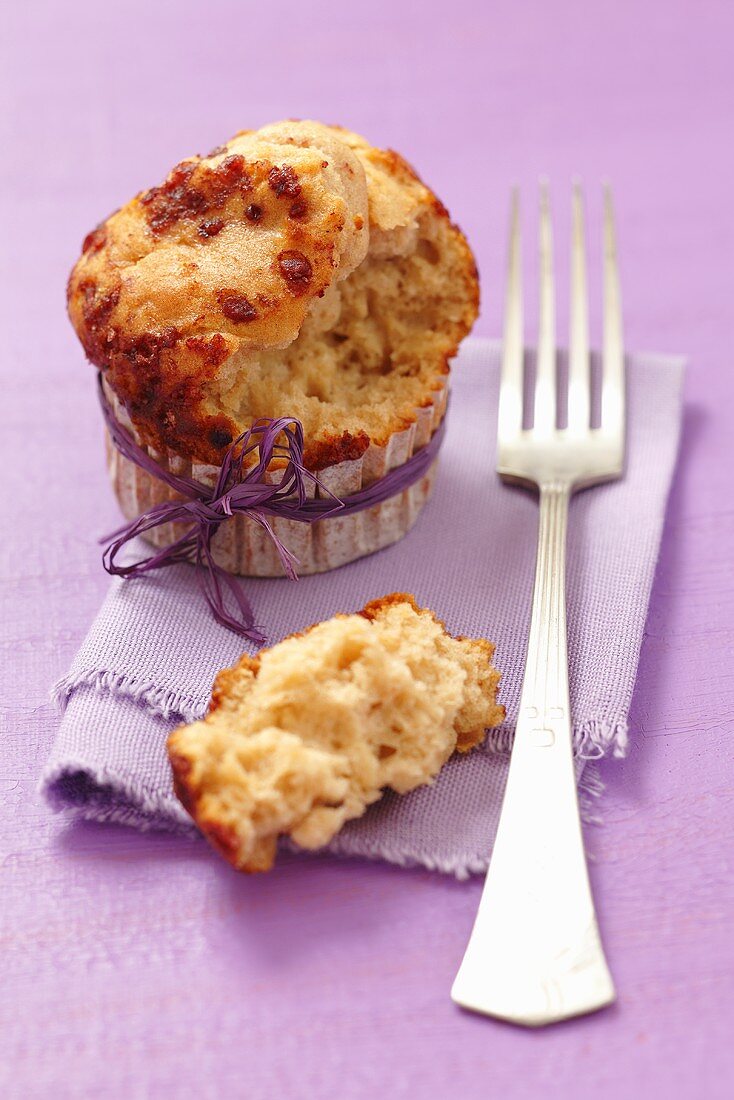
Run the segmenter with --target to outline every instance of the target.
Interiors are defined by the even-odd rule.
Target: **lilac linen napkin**
[[[454,368],[450,419],[434,495],[412,531],[397,545],[328,574],[305,577],[296,583],[283,579],[243,580],[269,642],[391,591],[409,591],[438,614],[452,632],[491,638],[497,645],[495,662],[502,671],[501,695],[508,721],[470,756],[451,759],[434,784],[399,798],[389,793],[360,819],[348,824],[329,846],[332,852],[424,866],[463,877],[486,869],[497,825],[525,657],[536,544],[537,503],[531,494],[502,485],[494,472],[499,353],[497,346],[480,340],[465,343]],[[116,580],[69,672],[55,691],[65,711],[41,787],[52,807],[83,818],[153,828],[194,831],[190,819],[174,797],[164,740],[172,727],[205,714],[215,672],[234,662],[244,647],[241,639],[214,623],[190,566],[180,565],[131,581]],[[590,759],[626,751],[628,713],[679,434],[683,365],[680,360],[640,354],[629,361],[628,472],[623,480],[584,492],[571,502],[568,574],[569,645],[574,733],[582,793],[594,790],[594,773],[583,766]]]

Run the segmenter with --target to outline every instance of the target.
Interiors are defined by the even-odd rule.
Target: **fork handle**
[[[565,551],[570,485],[552,482],[540,487],[539,537],[527,660],[507,785],[495,844],[474,928],[451,995],[463,1007],[534,1027],[598,1009],[614,1001],[614,989],[601,944],[587,873],[576,790],[569,705],[565,592]]]

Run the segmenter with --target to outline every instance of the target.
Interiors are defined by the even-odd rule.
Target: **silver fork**
[[[611,193],[604,190],[604,319],[601,427],[590,428],[590,372],[583,204],[579,186],[573,187],[568,426],[563,431],[556,428],[556,347],[551,222],[547,187],[542,185],[540,201],[540,303],[533,427],[523,431],[523,335],[518,194],[513,193],[503,358],[498,423],[498,473],[506,481],[538,487],[540,499],[539,535],[527,660],[508,780],[493,854],[473,931],[451,995],[458,1005],[524,1025],[537,1026],[602,1008],[614,1000],[615,992],[601,944],[584,855],[573,762],[566,637],[565,552],[569,498],[574,491],[621,476],[624,457],[625,384],[620,297]]]

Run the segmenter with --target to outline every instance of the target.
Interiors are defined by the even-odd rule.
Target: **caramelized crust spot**
[[[169,229],[182,219],[203,215],[212,210],[221,209],[234,194],[245,194],[252,190],[252,183],[243,155],[236,154],[227,157],[214,168],[201,164],[198,158],[183,162],[175,167],[163,184],[146,192],[140,200],[146,211],[147,223],[155,235]]]
[[[232,442],[233,438],[231,432],[220,428],[213,428],[209,433],[209,440],[212,446],[218,450],[226,449]]]
[[[312,268],[310,262],[302,252],[294,250],[285,250],[278,254],[278,265],[281,273],[292,293],[298,295],[302,294],[308,289],[312,276]]]
[[[350,431],[346,431],[339,436],[325,437],[317,443],[306,444],[305,458],[308,468],[314,471],[319,471],[340,463],[360,459],[370,445],[370,438],[365,432],[353,435]]]
[[[220,304],[222,314],[228,319],[237,324],[252,322],[257,318],[258,312],[246,296],[240,294],[236,291],[226,289],[218,292],[217,299]]]
[[[103,223],[94,228],[84,239],[82,246],[82,251],[85,255],[88,252],[96,253],[103,247],[106,242],[106,231]]]
[[[185,345],[188,349],[201,357],[205,363],[214,368],[220,366],[228,356],[229,352],[226,341],[220,333],[216,333],[210,339],[203,336],[193,336],[186,339]]]
[[[201,222],[198,227],[198,233],[203,239],[207,239],[217,235],[224,227],[224,222],[222,218],[211,218]]]
[[[300,195],[302,189],[296,173],[293,168],[287,165],[278,167],[274,167],[270,170],[268,178],[270,186],[278,197],[285,196],[295,198]]]
[[[89,279],[79,282],[77,289],[81,297],[81,308],[85,326],[82,336],[82,341],[86,354],[94,361],[109,362],[109,358],[117,337],[115,331],[110,325],[111,314],[119,302],[121,288],[119,284],[106,292],[99,293],[96,281]]]

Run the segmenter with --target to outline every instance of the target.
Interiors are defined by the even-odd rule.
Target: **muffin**
[[[89,359],[102,372],[105,392],[115,416],[164,468],[212,484],[230,443],[259,418],[294,417],[304,425],[306,467],[337,496],[349,495],[405,461],[430,440],[445,413],[449,362],[477,316],[479,286],[472,252],[440,202],[398,154],[375,148],[349,130],[292,120],[241,133],[205,157],[192,157],[176,166],[161,185],[140,194],[89,234],[68,282],[69,315]],[[435,462],[425,476],[395,497],[360,514],[321,520],[311,526],[278,518],[275,529],[300,560],[300,572],[322,571],[393,542],[412,525],[433,484]],[[238,515],[222,525],[213,542],[216,561],[231,572],[277,576],[283,569],[274,547],[259,526]],[[124,514],[131,519],[155,503],[175,496],[172,490],[108,446],[110,473]],[[175,536],[170,528],[157,528],[147,536],[162,546]]]
[[[359,613],[337,616],[252,657],[247,656],[217,677],[207,718],[174,731],[167,747],[177,795],[210,843],[237,869],[253,872],[271,868],[280,836],[288,836],[300,847],[314,849],[327,844],[347,820],[357,818],[389,788],[401,794],[432,781],[454,751],[467,752],[481,740],[487,728],[501,723],[505,711],[497,702],[498,673],[491,665],[494,648],[490,641],[453,638],[431,611],[419,608],[411,595],[397,593],[372,602]]]

